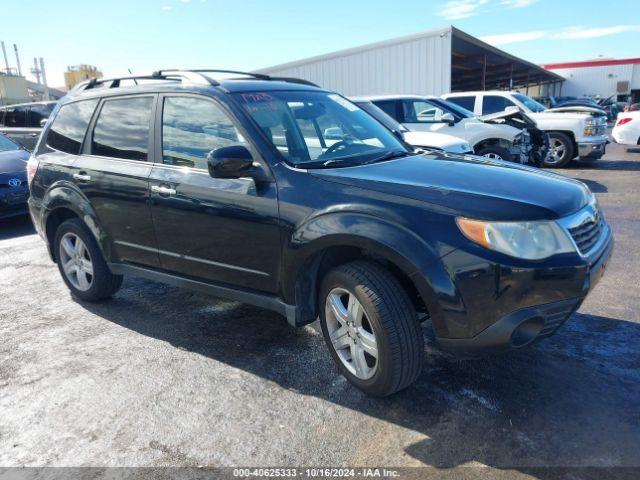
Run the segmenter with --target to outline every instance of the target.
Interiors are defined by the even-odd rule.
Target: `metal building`
[[[534,64],[513,56],[451,26],[443,28],[322,55],[262,69],[257,72],[278,76],[303,78],[345,95],[402,94],[429,94],[438,95],[454,91],[502,89],[525,89],[530,86],[539,87],[543,85],[558,88],[563,78]]]
[[[633,102],[640,102],[640,58],[630,58],[628,59],[599,59],[579,62],[559,63],[543,65],[546,69],[562,76],[566,79],[562,88],[562,95],[579,97],[586,96],[598,96],[606,98],[616,94],[618,101],[627,101],[630,96]]]

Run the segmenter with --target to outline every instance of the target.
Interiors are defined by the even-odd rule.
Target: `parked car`
[[[371,115],[404,141],[413,146],[418,148],[437,149],[451,153],[464,154],[474,154],[473,150],[467,141],[455,136],[441,133],[421,131],[412,131],[391,117],[370,101],[366,99],[358,98],[349,98],[352,102]]]
[[[7,137],[6,135],[0,133],[0,219],[28,214],[27,202],[28,194],[26,167],[29,154],[23,147]]]
[[[41,133],[43,127],[55,106],[57,102],[32,102],[34,103],[18,104],[8,106],[0,107],[0,133],[4,133],[11,138],[29,150],[33,150]]]
[[[616,143],[631,145],[640,145],[640,111],[632,111],[628,112],[623,112],[618,114],[617,120],[612,132],[612,137]]]
[[[411,131],[424,131],[451,134],[466,140],[472,147],[475,154],[491,158],[524,163],[535,163],[535,153],[538,145],[533,145],[530,133],[527,129],[517,128],[506,123],[504,118],[496,118],[485,121],[465,109],[436,97],[415,95],[385,95],[364,97]],[[505,113],[505,118],[512,115]]]
[[[549,154],[544,160],[544,166],[557,168],[565,166],[573,159],[577,157],[583,159],[599,159],[604,155],[608,141],[606,134],[606,118],[601,109],[585,106],[578,106],[560,107],[549,109],[523,94],[517,92],[501,91],[487,91],[485,92],[466,92],[446,94],[442,97],[472,110],[479,115],[485,115],[505,110],[510,107],[516,107],[522,110],[536,122],[538,128],[549,134]]]
[[[158,81],[120,88],[121,79],[100,79],[84,83],[61,101],[29,161],[30,209],[35,224],[72,295],[88,302],[112,296],[121,286],[123,275],[136,275],[268,308],[285,315],[292,325],[301,326],[319,319],[323,334],[336,365],[351,383],[371,395],[388,395],[410,385],[419,375],[425,356],[420,320],[430,319],[441,346],[456,351],[478,351],[522,347],[551,334],[576,310],[602,275],[613,247],[613,235],[588,187],[578,181],[528,167],[485,158],[437,152],[417,155],[380,123],[344,97],[317,87],[250,74],[216,81],[216,71],[160,71],[148,77]]]
[[[624,112],[640,111],[640,103],[632,103],[634,104],[626,105],[624,108]]]

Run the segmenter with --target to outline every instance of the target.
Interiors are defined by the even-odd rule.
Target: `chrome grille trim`
[[[571,239],[579,254],[584,257],[588,256],[593,252],[599,249],[609,236],[609,227],[594,201],[574,214],[562,218],[557,221],[565,230]]]

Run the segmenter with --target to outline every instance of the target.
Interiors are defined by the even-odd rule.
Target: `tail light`
[[[29,158],[28,162],[27,163],[27,179],[29,186],[30,186],[35,175],[38,167],[39,161],[36,156],[32,154]]]
[[[616,126],[621,126],[628,123],[632,121],[632,118],[628,117],[618,120]]]

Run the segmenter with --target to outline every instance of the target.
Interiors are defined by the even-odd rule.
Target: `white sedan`
[[[640,111],[631,111],[629,112],[622,112],[618,114],[616,123],[612,131],[612,137],[616,143],[631,145],[636,145],[640,144]]]

